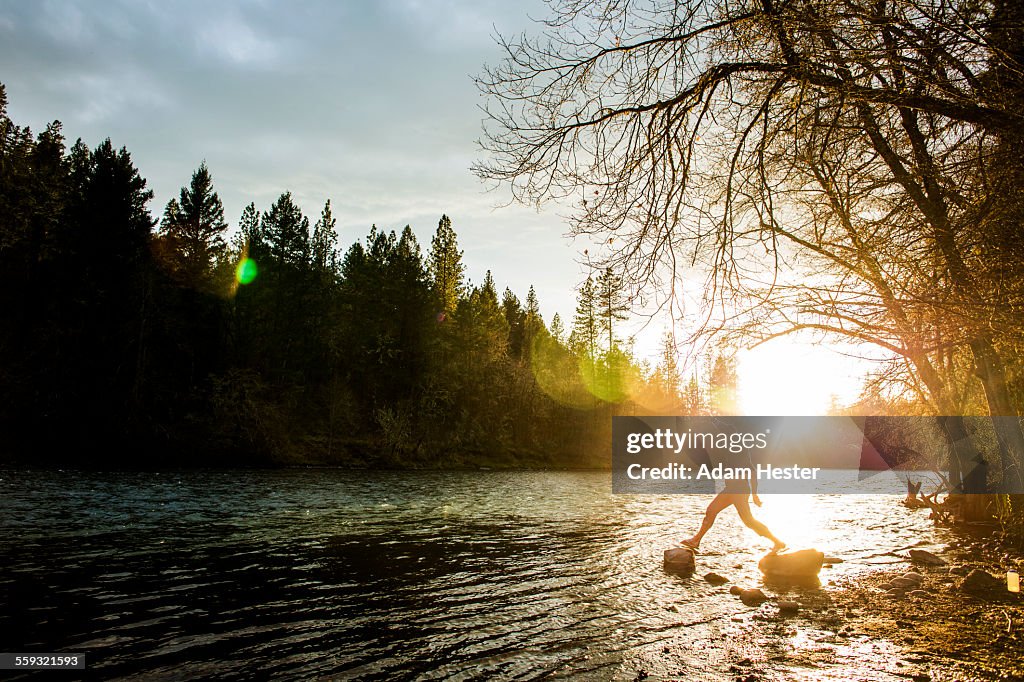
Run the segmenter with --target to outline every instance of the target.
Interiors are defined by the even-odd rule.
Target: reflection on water
[[[0,472],[0,599],[5,651],[86,652],[89,669],[104,678],[193,679],[270,675],[276,678],[457,679],[571,677],[631,679],[638,669],[657,670],[659,655],[670,642],[677,649],[670,674],[729,680],[726,653],[702,640],[725,640],[738,603],[698,577],[711,569],[746,585],[761,583],[755,564],[767,546],[727,509],[704,541],[696,578],[667,575],[661,564],[662,551],[693,531],[709,498],[694,496],[627,496],[610,494],[610,474],[567,472],[394,473],[307,470],[276,472],[105,473]],[[926,516],[901,513],[894,497],[849,496],[765,496],[765,507],[754,512],[793,547],[813,546],[848,560],[822,576],[868,570],[893,550],[936,538]]]

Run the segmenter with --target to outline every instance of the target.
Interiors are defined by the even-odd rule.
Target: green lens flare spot
[[[258,268],[256,262],[249,258],[243,258],[239,263],[236,269],[236,279],[240,284],[245,285],[251,283],[256,277],[258,273]]]

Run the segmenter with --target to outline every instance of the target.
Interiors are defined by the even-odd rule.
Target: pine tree
[[[224,237],[227,229],[222,202],[213,188],[211,176],[204,161],[193,174],[189,187],[182,187],[178,199],[172,199],[167,204],[160,227],[161,236],[168,242],[171,273],[188,285],[201,288],[208,284],[215,265],[223,258],[226,248]]]
[[[421,381],[426,363],[427,344],[424,336],[431,327],[430,322],[434,315],[428,279],[420,246],[410,226],[406,224],[396,241],[394,231],[389,234],[389,242],[393,245],[384,271],[385,281],[379,291],[388,309],[394,311],[389,334],[395,338],[398,352],[394,360],[380,378],[388,384],[384,391],[395,398],[408,398]]]
[[[421,308],[429,308],[429,284],[421,249],[417,239],[410,226],[406,225],[396,242],[393,232],[390,237],[393,247],[387,264],[387,279],[395,285],[394,297],[397,305],[403,310],[407,311],[420,322]]]
[[[539,300],[532,284],[528,290],[526,301],[526,314],[528,323],[535,326],[534,333],[536,329],[543,326],[543,321],[539,306]]]
[[[737,407],[737,376],[734,357],[720,352],[715,356],[709,377],[711,406],[717,414],[735,414]]]
[[[263,212],[262,231],[267,241],[271,258],[278,267],[284,264],[296,266],[305,265],[309,259],[310,247],[309,220],[303,216],[301,210],[295,203],[290,192],[284,192],[272,206],[269,212]]]
[[[422,272],[424,267],[421,248],[415,235],[410,225],[406,225],[403,229],[396,243],[395,252],[395,258],[407,262],[413,266],[418,278]]]
[[[243,209],[238,222],[238,230],[232,239],[232,255],[236,262],[234,305],[232,309],[233,338],[236,352],[249,364],[255,364],[255,359],[258,355],[257,349],[265,346],[257,331],[265,325],[265,319],[270,310],[266,302],[267,292],[263,286],[264,280],[260,273],[268,262],[268,249],[260,215],[253,202]],[[249,285],[257,281],[257,286],[238,286],[243,283]]]
[[[455,318],[459,326],[464,352],[477,358],[481,363],[486,364],[504,355],[508,349],[509,327],[502,310],[492,274],[488,269],[483,283],[472,290],[469,296],[461,301]]]
[[[323,272],[335,270],[337,258],[337,235],[335,231],[336,221],[332,213],[330,199],[325,204],[320,217],[314,226],[311,246],[313,266]]]
[[[83,259],[81,264],[95,280],[92,284],[112,296],[124,296],[122,279],[131,272],[133,276],[148,258],[153,222],[147,206],[153,195],[133,163],[126,149],[115,150],[108,138],[91,153],[80,141],[72,151],[72,161],[68,233],[74,244],[69,244],[73,257]],[[85,286],[87,282],[79,282],[77,286]]]
[[[560,314],[556,312],[552,318],[550,332],[553,338],[560,344],[565,342],[564,336],[565,332],[564,326]]]
[[[261,226],[260,215],[252,202],[244,208],[239,220],[238,231],[233,240],[233,246],[238,255],[244,255],[257,261],[264,256],[266,249],[266,238]]]
[[[375,224],[371,226],[371,230],[367,237],[367,246],[366,250],[368,263],[373,267],[381,271],[385,268],[390,259],[397,245],[397,238],[394,232],[387,233],[377,228]]]
[[[539,306],[539,302],[534,288],[531,284],[529,288],[526,300],[526,305],[523,322],[523,347],[527,353],[531,352],[536,339],[545,329]]]
[[[457,237],[447,215],[442,215],[435,233],[432,239],[430,252],[428,258],[428,268],[432,281],[433,288],[442,312],[449,314],[454,311],[463,293],[464,281],[464,266],[462,262],[463,252],[458,249]]]
[[[485,274],[485,278],[483,283],[479,289],[481,300],[491,307],[497,308],[498,304],[498,299],[496,287],[491,270],[488,269]]]
[[[579,291],[577,305],[573,327],[573,339],[578,351],[587,356],[592,360],[596,359],[600,324],[598,317],[597,304],[593,277],[588,276]]]
[[[694,416],[705,415],[709,409],[702,389],[695,373],[693,372],[683,391],[682,398],[683,414]]]
[[[303,380],[305,371],[309,370],[313,354],[310,343],[316,297],[311,289],[309,220],[302,215],[290,192],[284,192],[262,217],[260,230],[267,244],[266,267],[261,267],[261,292],[264,321],[263,338],[260,343],[266,373],[276,381]]]
[[[595,293],[597,313],[599,317],[599,328],[607,340],[607,349],[609,353],[615,348],[617,340],[613,332],[617,322],[627,319],[628,306],[625,297],[621,277],[615,275],[611,267],[607,267],[595,282]]]
[[[74,419],[116,429],[109,435],[123,434],[130,412],[139,406],[142,394],[143,366],[150,250],[154,222],[146,206],[153,196],[125,148],[116,151],[108,138],[91,153],[81,144],[72,153],[72,184],[66,222],[65,242],[60,273],[66,287],[61,296],[63,307],[61,333],[65,335],[63,378],[89,396],[79,395],[80,405],[70,405]],[[66,395],[74,402],[74,392]]]
[[[653,378],[657,388],[665,397],[670,411],[675,411],[680,403],[680,390],[682,380],[677,358],[677,350],[674,337],[670,330],[663,335],[659,363],[655,369]]]
[[[342,278],[346,283],[358,277],[359,272],[364,268],[366,259],[365,250],[361,243],[357,241],[350,246],[342,260],[341,269]]]
[[[502,297],[501,306],[504,317],[509,329],[508,338],[509,354],[514,357],[522,357],[524,348],[524,331],[525,313],[517,296],[507,286]]]

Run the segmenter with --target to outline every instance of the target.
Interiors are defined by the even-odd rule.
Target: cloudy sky
[[[0,2],[0,79],[7,87],[11,118],[40,130],[49,120],[60,119],[70,143],[79,136],[92,147],[109,136],[116,146],[126,146],[156,195],[150,209],[156,217],[205,158],[233,228],[244,206],[252,200],[263,211],[285,190],[291,190],[313,222],[327,198],[331,198],[343,246],[366,234],[371,224],[390,229],[411,224],[425,249],[441,214],[448,213],[460,237],[470,277],[478,283],[490,267],[500,288],[509,285],[523,299],[530,283],[536,286],[547,320],[556,310],[571,316],[574,287],[583,276],[576,260],[580,247],[564,237],[566,228],[554,208],[542,214],[517,206],[496,209],[509,195],[491,193],[467,170],[479,154],[475,142],[481,131],[480,98],[471,77],[500,56],[492,35],[534,30],[531,18],[545,15],[542,0],[398,0],[271,2],[200,2],[28,0]]]

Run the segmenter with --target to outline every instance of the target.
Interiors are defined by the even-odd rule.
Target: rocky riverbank
[[[893,563],[883,569],[830,579],[828,569],[822,570],[823,585],[813,586],[766,582],[762,586],[721,583],[729,578],[711,573],[705,578],[713,584],[721,584],[722,599],[733,600],[736,607],[728,622],[702,623],[692,644],[664,648],[663,657],[692,661],[697,649],[716,673],[706,679],[752,682],[783,680],[906,680],[937,682],[979,680],[1024,680],[1024,598],[1006,590],[1005,570],[1024,570],[1024,555],[965,540],[951,545],[936,555],[915,550],[892,554]],[[638,679],[690,679],[681,674],[650,674],[641,669]],[[652,666],[652,670],[671,671],[671,664]]]

